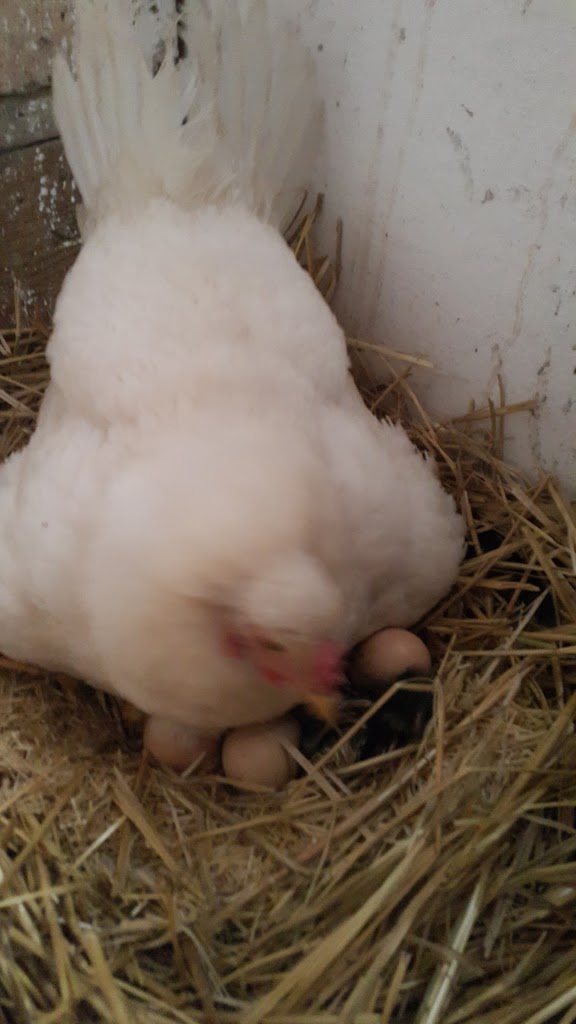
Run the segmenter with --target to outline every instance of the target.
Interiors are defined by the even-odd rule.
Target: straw
[[[378,388],[362,385],[365,402],[379,414],[404,423],[416,444],[436,459],[442,481],[459,503],[468,523],[469,549],[455,588],[416,628],[431,647],[435,678],[401,684],[374,704],[344,706],[339,730],[311,729],[299,756],[301,775],[282,793],[242,791],[198,769],[182,779],[141,755],[141,717],[128,707],[77,682],[0,661],[0,1018],[11,1024],[127,1024],[544,1024],[576,1021],[576,969],[574,955],[576,824],[576,520],[574,507],[547,474],[530,479],[506,462],[502,446],[505,423],[532,415],[534,395],[508,405],[502,383],[494,402],[439,424],[429,415],[412,387],[411,372],[434,372],[427,354],[380,350],[386,379]],[[5,456],[27,442],[47,380],[45,349],[50,325],[26,321],[17,308],[14,326],[0,332],[0,453]],[[416,715],[421,689],[434,692],[435,712],[423,735],[406,746],[373,750],[361,761],[366,722],[383,711],[404,686],[412,696]],[[330,300],[338,278],[338,263],[314,254],[316,208],[302,210],[290,244]],[[358,361],[379,339],[350,340],[351,360],[363,382]]]

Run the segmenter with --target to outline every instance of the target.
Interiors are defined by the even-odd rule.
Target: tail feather
[[[137,0],[75,0],[75,25],[72,68],[62,53],[55,57],[53,76],[53,107],[66,153],[83,200],[86,231],[110,211],[140,204],[155,196],[166,196],[186,208],[214,202],[239,201],[280,228],[288,217],[308,179],[317,146],[320,122],[312,61],[300,41],[289,29],[274,30],[270,23],[266,0],[186,0],[182,12],[166,22],[161,41],[165,56],[156,72],[139,42],[134,20],[137,13]],[[178,30],[185,45],[186,57],[176,61]]]
[[[270,22],[264,0],[246,4],[244,17],[236,4],[220,0],[220,8],[213,4],[210,61],[202,60],[202,51],[197,47],[194,57],[205,69],[215,101],[222,132],[235,156],[244,195],[249,196],[254,207],[260,207],[263,197],[276,208],[276,218],[283,203],[293,201],[294,193],[303,185],[295,175],[301,174],[307,158],[316,151],[319,123],[313,65],[308,53],[288,25],[276,32]],[[195,22],[192,16],[187,37],[191,52],[194,48]],[[221,32],[213,21],[220,17]],[[234,65],[227,67],[231,55]]]

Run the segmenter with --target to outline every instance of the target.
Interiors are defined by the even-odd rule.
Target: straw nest
[[[574,510],[545,475],[531,483],[502,459],[505,401],[444,424],[432,423],[409,388],[410,360],[384,349],[390,372],[386,387],[363,393],[376,412],[403,416],[417,442],[436,456],[445,485],[456,494],[469,524],[469,550],[456,588],[420,626],[435,658],[436,676],[384,694],[376,707],[349,703],[338,735],[308,729],[300,777],[282,794],[242,791],[201,772],[180,778],[148,762],[141,752],[139,715],[80,684],[1,664],[0,689],[0,1019],[11,1024],[62,1022],[244,1024],[539,1024],[576,1021],[576,821],[576,741],[572,725],[576,703],[576,532]],[[46,379],[44,327],[19,325],[1,336],[2,455],[16,449],[29,436]],[[337,276],[332,262],[314,257],[310,242],[311,216],[306,216],[291,241],[325,292],[331,294]],[[427,691],[434,710],[422,737],[413,726]],[[373,744],[379,728],[389,743]]]

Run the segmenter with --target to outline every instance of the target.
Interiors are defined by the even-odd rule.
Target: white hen
[[[446,592],[455,578],[463,547],[463,524],[433,471],[399,427],[379,422],[366,411],[350,376],[344,337],[331,313],[279,233],[303,179],[318,125],[312,64],[294,34],[270,28],[265,2],[189,2],[182,15],[187,58],[175,62],[175,39],[165,40],[165,58],[155,74],[138,45],[129,0],[77,0],[73,73],[61,55],[54,68],[54,107],[69,161],[83,198],[84,247],[59,296],[49,350],[51,381],[30,445],[5,463],[0,476],[0,647],[7,655],[82,677],[127,698],[143,710],[209,732],[278,715],[309,693],[336,685],[338,654],[379,627],[411,625]]]

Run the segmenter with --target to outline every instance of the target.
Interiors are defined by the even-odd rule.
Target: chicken
[[[33,438],[0,471],[0,647],[7,656],[85,679],[130,701],[146,714],[180,722],[204,735],[279,716],[309,695],[331,693],[340,682],[342,652],[378,628],[411,625],[450,588],[463,553],[463,522],[438,481],[433,463],[416,451],[401,427],[378,421],[366,409],[351,378],[344,334],[309,277],[298,264],[281,235],[315,157],[320,121],[313,66],[296,33],[271,25],[264,0],[185,3],[178,26],[187,56],[177,60],[176,26],[165,32],[160,67],[140,46],[129,0],[77,0],[72,71],[63,54],[56,57],[53,79],[54,107],[65,150],[82,198],[83,247],[59,295],[48,353],[51,378]]]

